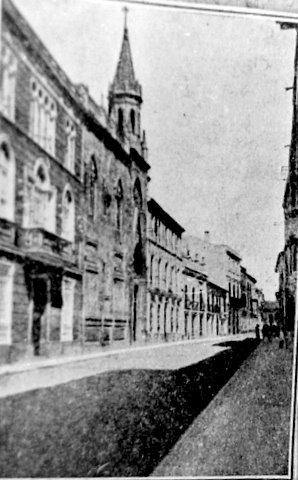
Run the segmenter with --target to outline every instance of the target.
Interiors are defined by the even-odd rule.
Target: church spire
[[[136,79],[133,64],[127,22],[127,17],[128,9],[124,6],[124,29],[122,43],[119,57],[113,82],[110,86],[108,99],[109,105],[109,115],[111,120],[116,125],[118,134],[122,140],[128,139],[135,144],[141,149],[141,115],[140,115],[142,100],[142,87]]]
[[[133,64],[128,31],[127,20],[128,8],[124,6],[124,30],[121,50],[112,87],[114,93],[127,93],[134,94],[141,97],[141,88],[135,77],[135,74]]]

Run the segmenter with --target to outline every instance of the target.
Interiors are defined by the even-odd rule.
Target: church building
[[[38,355],[47,356],[90,351],[115,342],[131,343],[140,340],[146,324],[146,251],[145,246],[148,169],[145,134],[141,129],[142,91],[134,73],[126,20],[121,50],[115,76],[108,93],[109,107],[108,113],[93,100],[86,86],[73,84],[22,15],[10,0],[3,0],[1,20],[0,119],[0,362],[10,362]]]

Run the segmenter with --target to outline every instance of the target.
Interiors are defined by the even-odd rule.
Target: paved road
[[[278,349],[278,340],[271,343],[261,343],[207,407],[196,419],[154,471],[151,476],[210,476],[214,478],[218,476],[251,475],[255,476],[266,475],[287,475],[288,471],[292,370],[292,350]]]
[[[149,369],[178,369],[205,359],[212,356],[228,347],[217,345],[228,340],[236,340],[246,338],[252,334],[244,334],[231,336],[219,337],[207,340],[203,339],[192,341],[163,344],[128,349],[69,358],[62,357],[24,364],[18,364],[0,367],[0,397],[4,397],[35,389],[48,387],[112,370],[123,370],[136,368]]]

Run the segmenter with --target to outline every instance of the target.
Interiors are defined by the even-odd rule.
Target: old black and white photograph
[[[297,364],[298,300],[298,2],[289,0],[0,0],[0,478],[141,477],[166,478],[239,478],[298,479],[298,369]]]

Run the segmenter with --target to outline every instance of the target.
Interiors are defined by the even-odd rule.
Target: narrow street
[[[261,343],[207,407],[196,419],[154,471],[153,476],[186,476],[265,475],[286,475],[288,471],[292,365],[292,350],[279,349],[276,340],[271,343]]]
[[[0,366],[0,398],[40,388],[45,388],[110,371],[123,370],[134,368],[156,370],[166,369],[171,370],[182,368],[213,356],[229,347],[219,345],[230,340],[236,341],[251,337],[250,333],[237,335],[173,343],[152,345],[98,353],[74,357],[60,357],[49,359],[36,358],[30,363],[19,363],[10,365]]]

